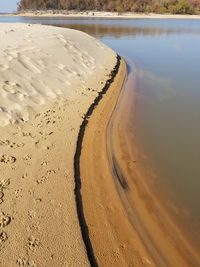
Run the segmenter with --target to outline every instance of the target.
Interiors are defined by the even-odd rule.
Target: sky
[[[0,12],[11,12],[16,11],[17,7],[17,2],[18,4],[19,0],[0,0]]]

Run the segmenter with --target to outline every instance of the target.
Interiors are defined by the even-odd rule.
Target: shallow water
[[[100,39],[127,59],[135,64],[136,86],[129,90],[135,90],[136,96],[133,111],[133,117],[135,136],[140,149],[146,155],[139,159],[142,165],[152,169],[161,195],[166,202],[172,206],[177,219],[184,220],[184,224],[191,238],[200,244],[200,234],[198,230],[200,225],[200,198],[199,194],[200,184],[200,82],[200,20],[165,20],[139,19],[135,20],[97,19],[22,18],[0,17],[0,22],[17,22],[49,24],[82,30]]]

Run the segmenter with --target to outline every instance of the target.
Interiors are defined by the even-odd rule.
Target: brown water
[[[137,231],[151,256],[156,266],[176,266],[200,266],[199,250],[199,246],[194,246],[194,238],[189,237],[189,231],[185,231],[183,223],[180,223],[180,217],[186,217],[178,215],[174,210],[174,201],[169,201],[169,195],[171,195],[171,190],[166,190],[166,185],[164,188],[152,166],[141,148],[138,144],[136,136],[136,126],[134,122],[133,110],[135,110],[135,91],[131,89],[134,84],[137,89],[136,72],[132,70],[129,74],[129,76],[122,91],[116,107],[108,126],[108,143],[107,148],[110,164],[113,171],[113,180],[115,181],[116,187],[130,222]],[[180,211],[180,207],[176,206],[176,210]]]
[[[134,101],[132,119],[134,132],[137,143],[143,155],[137,159],[146,171],[146,176],[154,186],[163,203],[187,233],[187,237],[197,246],[200,253],[200,198],[199,194],[200,184],[200,143],[199,139],[200,133],[200,51],[200,21],[181,21],[141,20],[121,21],[111,20],[107,21],[97,20],[81,21],[77,20],[70,23],[69,27],[82,30],[99,38],[127,59],[135,64],[135,70],[130,68],[130,72],[134,71],[136,78],[135,86],[127,90],[135,90],[136,97]]]
[[[176,220],[181,223],[191,241],[196,243],[200,253],[200,196],[199,192],[200,186],[200,20],[124,20],[110,19],[106,20],[100,19],[84,19],[26,18],[0,18],[0,22],[13,21],[49,24],[82,30],[100,39],[119,53],[135,66],[134,68],[129,67],[129,71],[135,75],[135,84],[129,85],[129,90],[135,91],[131,122],[133,126],[135,138],[142,156],[138,160],[141,165],[146,170],[147,176],[152,181],[165,206],[169,209]]]

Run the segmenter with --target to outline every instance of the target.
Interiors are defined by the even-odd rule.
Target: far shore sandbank
[[[94,18],[115,19],[200,19],[200,14],[196,14],[192,15],[188,14],[167,14],[145,13],[135,13],[129,12],[120,14],[116,12],[86,11],[79,12],[77,11],[55,11],[51,10],[47,11],[43,11],[37,10],[39,11],[26,11],[18,13],[0,14],[0,16],[8,16],[29,17],[53,17],[57,18],[61,17],[70,18]]]

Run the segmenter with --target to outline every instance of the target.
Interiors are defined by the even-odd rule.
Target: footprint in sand
[[[3,145],[7,146],[11,148],[17,148],[25,146],[24,145],[24,143],[20,142],[21,143],[16,143],[9,140],[4,140],[6,141],[0,140],[0,146],[4,146]]]
[[[22,194],[22,189],[16,189],[15,192],[15,197],[17,198],[21,198],[22,197],[21,192]]]
[[[0,190],[0,204],[2,204],[4,200],[3,197],[4,199],[4,193],[1,187]]]
[[[28,189],[28,193],[30,196],[34,196],[34,191],[32,189]]]
[[[28,226],[27,226],[26,230],[27,228],[27,231],[31,232],[36,231],[40,231],[41,229],[39,222],[34,223],[36,224],[31,224]]]
[[[47,181],[47,177],[46,176],[42,176],[41,178],[36,181],[37,185],[39,185],[45,183]]]
[[[3,203],[4,199],[4,189],[10,184],[10,180],[8,179],[3,179],[5,180],[1,180],[0,183],[0,204]]]
[[[40,244],[39,239],[32,236],[30,238],[29,236],[28,243],[28,247],[29,251],[32,251],[36,249],[39,245]]]
[[[29,155],[27,155],[24,157],[23,158],[24,161],[28,161],[31,160],[32,157]]]
[[[56,172],[56,170],[47,170],[46,175],[49,176],[52,174],[55,174]]]
[[[34,136],[33,136],[31,132],[22,132],[23,137],[31,137],[33,139],[36,137]]]
[[[11,221],[11,217],[8,215],[6,215],[2,212],[0,212],[0,228],[3,228],[7,226]]]
[[[7,233],[3,231],[0,231],[0,247],[1,249],[1,245],[8,239]]]
[[[56,173],[56,170],[47,170],[45,175],[44,175],[39,179],[36,181],[37,185],[42,184],[47,181],[50,177],[51,175]]]
[[[20,267],[37,267],[37,266],[34,261],[32,261],[26,257],[21,257],[17,259],[16,264]]]
[[[3,154],[0,158],[0,162],[7,164],[10,163],[10,164],[14,164],[16,162],[16,158],[13,156],[4,154],[4,156]]]
[[[5,80],[3,86],[3,90],[6,92],[10,93],[14,93],[15,91],[13,87],[17,85],[15,82],[12,82],[8,80]]]

